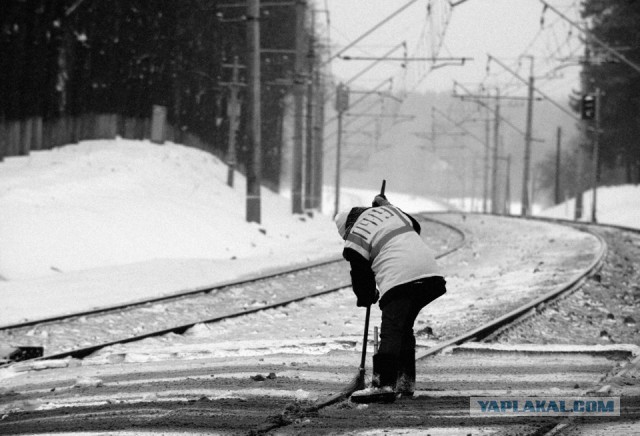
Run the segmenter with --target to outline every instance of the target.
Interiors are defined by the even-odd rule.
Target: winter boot
[[[396,385],[397,373],[397,366],[393,355],[377,354],[373,356],[373,376],[371,386],[368,388],[354,392],[351,397],[351,401],[358,403],[390,403],[395,401],[396,394],[393,387]]]
[[[416,370],[415,353],[415,338],[412,337],[410,342],[406,348],[400,353],[397,369],[398,367],[398,373],[397,380],[394,391],[402,397],[412,397],[415,389]]]

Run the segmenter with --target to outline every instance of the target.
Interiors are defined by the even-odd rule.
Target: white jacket
[[[434,253],[424,242],[420,236],[414,229],[410,219],[403,212],[393,205],[386,205],[368,209],[359,216],[350,231],[345,242],[345,247],[354,250],[366,260],[370,261],[377,285],[382,296],[386,292],[396,286],[410,282],[418,279],[442,275],[437,266]]]

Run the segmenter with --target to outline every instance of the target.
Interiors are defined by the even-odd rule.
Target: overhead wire
[[[430,50],[426,57],[430,57],[437,58],[444,44],[446,32],[450,23],[452,12],[452,8],[450,2],[442,0],[438,0],[434,3],[429,0],[428,5],[428,18],[429,28],[431,32],[430,37],[431,45]],[[408,92],[413,92],[419,88],[436,66],[437,60],[429,64],[417,79],[416,82]]]
[[[557,68],[557,56],[564,52],[570,57],[574,55],[577,49],[573,46],[576,39],[564,21],[559,17],[554,17],[553,21],[547,23],[541,19],[542,24],[534,36],[522,51],[522,56],[535,51],[535,47],[539,47],[537,51],[543,53],[536,56],[536,71],[541,69],[545,72],[535,74],[539,78],[538,86],[544,86],[545,81],[551,82],[554,78],[551,73]],[[526,89],[526,85],[519,81],[512,75],[503,70],[492,74],[488,69],[482,81],[487,87],[499,85],[506,95]],[[530,73],[521,73],[523,66],[519,61],[513,68],[516,73],[526,76]],[[566,8],[577,8],[575,0]],[[559,38],[558,31],[566,34],[565,38]]]

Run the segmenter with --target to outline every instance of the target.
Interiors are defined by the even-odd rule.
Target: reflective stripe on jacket
[[[381,295],[393,287],[422,278],[441,275],[436,264],[434,253],[424,242],[420,236],[414,229],[410,220],[401,210],[391,205],[368,208],[358,218],[351,229],[345,242],[345,247],[353,250],[370,262]]]

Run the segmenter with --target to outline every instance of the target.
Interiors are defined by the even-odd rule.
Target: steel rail
[[[246,284],[283,275],[289,274],[330,264],[341,260],[340,256],[336,255],[331,257],[299,265],[293,267],[289,266],[279,268],[275,268],[266,273],[257,273],[240,278],[220,282],[213,285],[209,285],[186,290],[174,294],[140,300],[118,305],[112,305],[101,308],[77,312],[70,314],[32,320],[14,324],[0,326],[0,331],[54,322],[76,317],[99,314],[104,313],[141,306],[151,303],[163,302],[181,298],[187,296],[192,296],[198,294],[203,294],[226,287]]]
[[[537,217],[532,217],[532,219],[572,225],[579,228],[587,228],[592,227],[617,230],[636,234],[640,234],[640,229],[619,225],[602,223],[580,222],[565,219]],[[601,388],[595,392],[605,395],[609,387],[606,383],[610,381],[623,376],[628,372],[640,369],[640,356],[638,356],[627,365],[615,372],[606,376],[600,383]],[[570,431],[576,424],[575,417],[570,416],[563,419],[548,431],[544,433],[544,436],[556,436]],[[528,320],[529,317],[523,317],[523,322]],[[501,333],[497,332],[496,337]],[[602,236],[594,233],[598,237]]]
[[[170,333],[181,334],[197,324],[208,324],[280,307],[293,303],[335,292],[350,287],[350,282],[345,282],[330,288],[259,307],[238,311],[233,313],[199,320],[151,332],[65,351],[31,359],[26,359],[21,362],[62,359],[70,357],[81,359],[101,349],[115,345],[129,343],[153,337],[162,336]],[[125,305],[117,309],[143,305],[150,302],[164,301],[192,294],[209,292],[213,290],[232,285],[238,285],[288,274],[293,272],[311,269],[324,265],[342,261],[341,257],[334,260],[325,260],[294,268],[283,268],[278,273],[271,272],[262,276],[257,275],[248,279],[233,281],[228,284],[189,291],[178,295],[160,298],[138,303]],[[427,217],[425,213],[416,214],[420,219],[433,222],[449,229],[461,236],[459,243],[445,251],[437,254],[436,258],[444,257],[460,249],[466,242],[466,236],[464,232],[452,225],[433,218]],[[111,312],[116,309],[110,308],[105,310],[92,311],[91,314]],[[74,318],[83,314],[74,314],[64,317],[60,317],[55,320]],[[11,362],[4,366],[11,366],[17,362]],[[41,321],[34,324],[45,324]]]
[[[416,214],[419,217],[424,220],[428,220],[448,228],[459,235],[461,239],[460,243],[443,252],[437,254],[436,259],[444,257],[458,250],[465,244],[467,240],[467,236],[465,232],[459,228],[453,225],[443,221],[434,218],[430,216],[434,212],[425,212]]]
[[[597,272],[603,264],[607,253],[607,245],[604,239],[598,234],[587,232],[598,238],[600,244],[597,256],[585,270],[573,276],[569,283],[561,286],[510,312],[498,318],[460,335],[437,345],[421,353],[416,353],[416,361],[435,355],[447,348],[467,342],[485,339],[498,330],[520,320],[522,316],[529,313],[536,308],[558,298],[563,295],[567,295],[581,287],[587,279]],[[302,410],[302,414],[315,413],[319,410],[347,398],[352,392],[343,391]],[[269,421],[258,428],[256,434],[262,434],[291,423],[281,415],[270,417]],[[465,212],[444,211],[433,214],[470,214]],[[532,219],[513,216],[504,216],[508,218],[530,220]],[[486,215],[478,212],[477,215]],[[588,230],[578,229],[586,232]],[[498,216],[497,214],[489,214]]]
[[[540,307],[558,299],[569,295],[579,289],[589,277],[593,276],[603,266],[607,252],[607,243],[599,234],[591,232],[578,226],[578,230],[588,233],[597,238],[600,244],[596,257],[585,270],[573,276],[567,284],[562,285],[551,291],[519,307],[500,317],[486,323],[478,327],[446,341],[421,353],[417,353],[416,360],[420,360],[436,354],[447,348],[467,342],[483,340],[494,337],[530,317],[533,312]],[[544,219],[528,217],[524,220],[535,220],[575,226],[576,222],[552,219]],[[522,217],[510,216],[503,216],[504,218],[523,219]]]
[[[579,286],[562,293],[548,302],[540,305],[535,311],[531,310],[509,324],[499,328],[488,336],[483,339],[488,342],[495,340],[503,334],[534,317],[549,307],[557,304],[563,299],[569,296],[580,288]],[[606,229],[606,228],[640,234],[640,229],[616,225],[596,223],[580,222],[565,219],[536,217],[530,217],[529,219],[536,221],[550,222],[558,224],[569,225],[583,231],[591,234],[600,240],[602,244],[606,244],[603,237],[589,229],[589,226]],[[602,263],[593,272],[597,272],[604,262],[604,257]],[[604,256],[606,259],[606,252]]]
[[[601,236],[592,232],[588,232],[597,238],[600,243],[598,252],[595,259],[591,263],[585,270],[573,276],[567,284],[560,286],[553,290],[515,309],[500,317],[490,321],[478,327],[451,339],[445,341],[420,353],[416,353],[416,361],[435,355],[447,348],[467,342],[482,340],[502,329],[509,328],[512,324],[521,322],[522,318],[526,316],[539,307],[559,298],[570,294],[580,288],[586,280],[598,271],[603,264],[606,257],[607,249],[607,244]],[[523,219],[519,217],[508,217],[515,219]],[[448,214],[459,212],[441,212]]]
[[[487,212],[478,212],[456,211],[453,210],[449,211],[437,211],[429,212],[430,215],[454,214],[467,215],[490,216],[501,217],[505,218],[526,220],[548,222],[573,226],[584,226],[586,227],[591,226],[599,228],[608,228],[640,234],[640,228],[637,228],[614,224],[608,223],[583,221],[579,221],[563,218],[557,218],[537,216],[533,216],[523,217],[519,215],[512,215]]]

